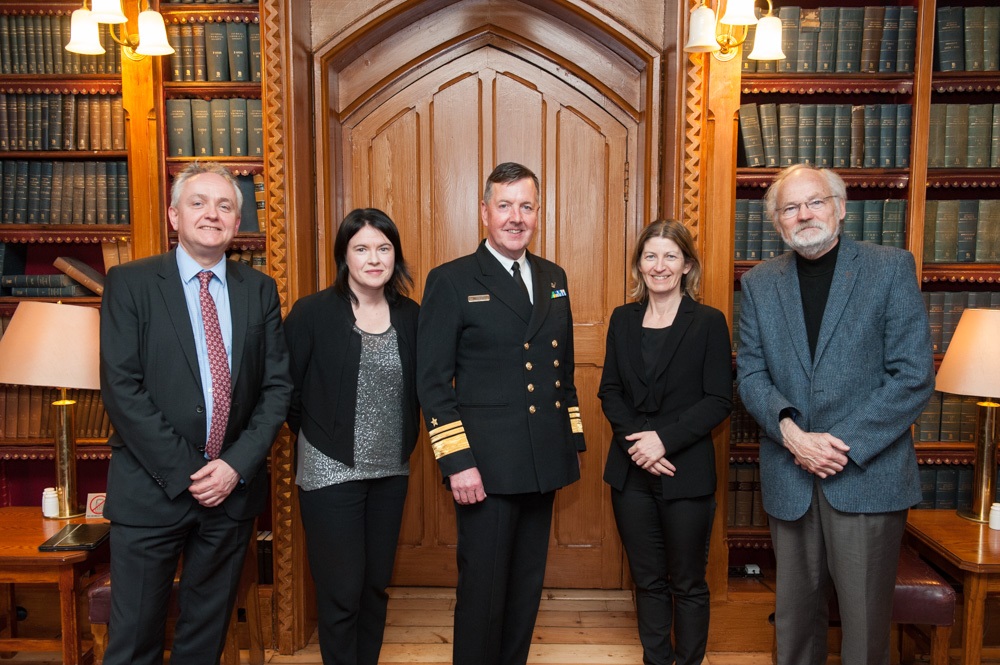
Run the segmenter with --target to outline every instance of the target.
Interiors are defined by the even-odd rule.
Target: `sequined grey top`
[[[391,325],[384,333],[376,334],[365,332],[354,326],[353,333],[361,336],[361,347],[354,435],[355,445],[355,466],[351,467],[322,453],[308,442],[303,432],[299,431],[298,444],[297,485],[304,490],[313,490],[348,481],[379,478],[409,474],[409,463],[402,461],[402,420],[403,378],[396,331]]]

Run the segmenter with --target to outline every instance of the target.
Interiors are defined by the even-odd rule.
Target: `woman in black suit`
[[[294,387],[288,424],[298,434],[296,479],[309,559],[317,594],[320,649],[325,665],[377,665],[382,643],[390,582],[408,485],[409,459],[418,435],[418,407],[415,385],[415,357],[418,305],[403,294],[412,283],[402,251],[398,230],[387,214],[375,209],[359,209],[349,213],[340,226],[333,246],[337,272],[334,286],[296,302],[285,323]]]
[[[599,396],[606,416],[614,434],[603,477],[612,487],[612,505],[636,589],[636,607],[644,665],[690,665],[703,662],[709,625],[709,591],[705,576],[710,535],[715,509],[715,462],[711,430],[729,415],[732,403],[732,372],[729,332],[723,313],[695,301],[702,269],[690,233],[681,223],[672,220],[652,222],[640,235],[630,263],[635,287],[630,295],[637,301],[616,308],[611,317]]]

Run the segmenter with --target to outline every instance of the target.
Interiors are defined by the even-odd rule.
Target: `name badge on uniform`
[[[482,302],[486,302],[490,301],[490,294],[483,294],[481,295],[472,295],[468,296],[468,302],[471,303]]]
[[[550,298],[553,299],[564,297],[567,297],[567,291],[564,289],[560,289],[556,290],[552,290]]]

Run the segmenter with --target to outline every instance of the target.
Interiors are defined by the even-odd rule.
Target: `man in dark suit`
[[[179,610],[170,662],[187,665],[219,662],[254,518],[264,507],[267,494],[266,456],[287,412],[292,387],[275,283],[269,276],[226,259],[225,253],[238,229],[242,197],[233,177],[222,167],[193,164],[175,178],[168,216],[179,246],[170,252],[110,269],[102,304],[101,339],[101,391],[114,428],[105,513],[111,521],[112,607],[106,665],[162,663],[167,602],[181,553],[184,558],[179,590]]]
[[[522,165],[504,162],[489,175],[479,211],[488,236],[475,253],[445,264],[429,272],[419,318],[417,365],[418,392],[436,459],[455,500],[458,531],[458,579],[453,661],[455,665],[509,665],[526,663],[543,583],[555,490],[579,479],[578,453],[586,450],[574,380],[573,333],[566,274],[560,267],[525,251],[538,224],[538,178]]]
[[[916,278],[914,256],[903,250],[854,241],[840,234],[847,196],[844,181],[832,171],[799,164],[780,173],[766,195],[767,211],[784,240],[794,251],[755,267],[743,277],[738,364],[739,395],[761,428],[760,464],[763,505],[768,512],[777,565],[776,628],[779,665],[809,665],[827,662],[828,597],[832,587],[838,596],[843,633],[841,657],[844,663],[888,665],[891,609],[898,556],[908,508],[921,501],[921,490],[910,428],[933,392],[934,370],[928,321]]]

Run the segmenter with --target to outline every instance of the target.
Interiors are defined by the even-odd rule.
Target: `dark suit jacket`
[[[351,304],[331,287],[297,301],[285,321],[285,330],[291,358],[291,372],[295,388],[288,417],[289,427],[297,434],[301,427],[310,444],[328,456],[350,466],[354,465],[355,410],[357,399],[357,384],[361,350],[361,338],[352,331],[355,319]],[[414,447],[419,433],[419,414],[415,381],[415,360],[418,306],[413,300],[404,297],[395,305],[390,307],[390,321],[396,332],[403,374],[403,417],[402,461],[407,461]]]
[[[662,355],[655,367],[653,384],[649,383],[641,349],[642,322],[646,306],[641,303],[631,303],[615,308],[608,331],[605,361],[599,393],[603,410],[612,427],[613,437],[604,473],[604,480],[617,489],[623,489],[629,466],[635,465],[626,451],[634,444],[624,437],[640,431],[656,431],[666,449],[666,458],[678,468],[674,476],[661,476],[664,499],[704,496],[714,492],[716,483],[714,450],[710,431],[730,414],[732,403],[732,360],[729,334],[724,315],[716,309],[700,304],[685,296],[667,335]],[[651,391],[656,409],[650,412],[645,406]]]
[[[566,273],[556,264],[528,254],[533,276],[534,302],[533,308],[513,279],[482,242],[476,253],[439,266],[429,273],[419,315],[417,369],[418,394],[435,456],[444,476],[478,466],[487,493],[512,494],[555,490],[580,478],[577,452],[585,449],[574,378],[573,333]]]
[[[162,526],[175,523],[197,504],[188,491],[190,475],[207,463],[204,453],[208,425],[191,321],[186,304],[174,251],[118,266],[109,271],[102,304],[101,331],[101,393],[115,431],[108,441],[112,449],[105,515],[114,522],[142,526]],[[232,351],[232,403],[221,458],[237,471],[243,480],[222,505],[230,518],[249,519],[261,511],[265,504],[268,484],[264,461],[287,412],[291,392],[287,350],[281,326],[279,302],[273,279],[237,262],[227,262],[227,279],[233,328]]]

